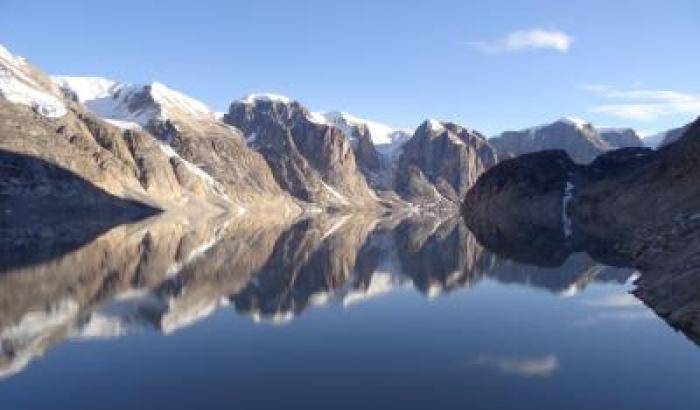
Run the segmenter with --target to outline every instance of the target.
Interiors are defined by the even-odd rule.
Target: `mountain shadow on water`
[[[82,246],[114,226],[138,220],[156,214],[159,210],[136,201],[116,197],[95,186],[74,173],[36,157],[0,150],[0,273],[15,267],[34,264],[46,261]]]

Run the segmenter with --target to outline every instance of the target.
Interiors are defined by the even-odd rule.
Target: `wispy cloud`
[[[515,375],[523,377],[547,377],[556,371],[559,367],[559,360],[557,356],[553,354],[540,357],[512,357],[502,356],[480,355],[473,363],[474,365],[492,368],[497,370],[502,373]]]
[[[571,36],[561,31],[535,28],[531,29],[514,31],[501,38],[485,41],[476,41],[470,42],[467,44],[486,54],[495,55],[500,54],[526,51],[538,49],[548,49],[564,53],[569,50],[574,40]]]
[[[664,117],[682,114],[691,114],[696,115],[700,114],[700,95],[669,90],[635,89],[620,89],[604,85],[583,85],[583,89],[595,95],[615,102],[611,104],[602,104],[591,107],[590,111],[628,120],[647,121],[654,121]]]

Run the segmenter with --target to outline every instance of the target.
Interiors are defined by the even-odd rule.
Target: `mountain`
[[[169,151],[194,165],[218,185],[227,198],[246,209],[279,208],[293,213],[296,206],[289,195],[279,187],[263,157],[247,147],[244,137],[237,129],[224,125],[205,104],[156,82],[145,85],[129,85],[102,78],[57,76],[53,79],[61,88],[72,95],[87,108],[107,121],[122,128],[144,130],[168,147]]]
[[[233,102],[223,118],[224,122],[241,130],[246,136],[249,145],[261,154],[269,165],[278,183],[296,198],[326,207],[345,208],[370,208],[378,206],[378,198],[368,184],[359,168],[357,159],[350,140],[342,130],[328,124],[325,118],[318,114],[313,113],[296,101],[281,96],[265,94],[263,95],[251,95],[242,100]]]
[[[528,153],[552,149],[561,149],[566,151],[576,163],[589,163],[598,155],[612,148],[612,147],[591,124],[581,119],[573,117],[565,117],[552,123],[530,128],[520,131],[507,131],[495,137],[489,139],[489,143],[498,151],[499,159],[506,159]]]
[[[396,168],[395,187],[397,192],[406,200],[415,204],[431,206],[437,204],[442,204],[449,207],[456,206],[481,174],[496,163],[496,153],[483,136],[477,132],[452,123],[429,119],[422,123],[416,130],[412,138],[403,145]]]
[[[0,135],[0,151],[14,166],[0,168],[0,194],[9,199],[3,202],[4,212],[27,212],[29,203],[35,217],[41,214],[54,215],[58,206],[78,212],[95,212],[109,203],[117,204],[126,200],[131,204],[142,203],[152,208],[167,209],[183,207],[194,209],[239,209],[221,191],[219,185],[195,165],[179,156],[162,143],[146,133],[136,130],[122,130],[95,117],[79,103],[65,96],[61,89],[44,73],[22,58],[14,56],[5,49],[0,48]]]
[[[598,131],[602,139],[610,145],[611,149],[615,149],[629,147],[643,147],[645,146],[644,142],[634,129],[628,128],[599,128]]]

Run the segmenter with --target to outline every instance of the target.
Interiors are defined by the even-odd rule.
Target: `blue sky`
[[[578,115],[600,126],[632,126],[644,132],[663,130],[686,123],[700,113],[700,54],[698,50],[700,3],[695,1],[535,1],[336,1],[167,1],[54,1],[38,4],[21,0],[0,0],[0,43],[52,74],[98,75],[134,83],[157,80],[197,98],[218,110],[225,110],[231,101],[251,92],[273,92],[291,96],[315,110],[339,109],[399,127],[413,127],[427,117],[453,121],[491,134],[508,129],[518,129],[570,115]]]

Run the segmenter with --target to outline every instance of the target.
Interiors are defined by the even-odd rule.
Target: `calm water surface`
[[[290,225],[218,220],[198,224],[163,217],[113,229],[51,258],[27,255],[25,263],[14,263],[0,274],[0,408],[5,409],[52,409],[333,408],[610,409],[700,409],[700,349],[629,294],[637,271],[603,266],[584,254],[571,254],[561,266],[522,265],[485,250],[458,220],[380,220],[354,217],[319,217]]]

